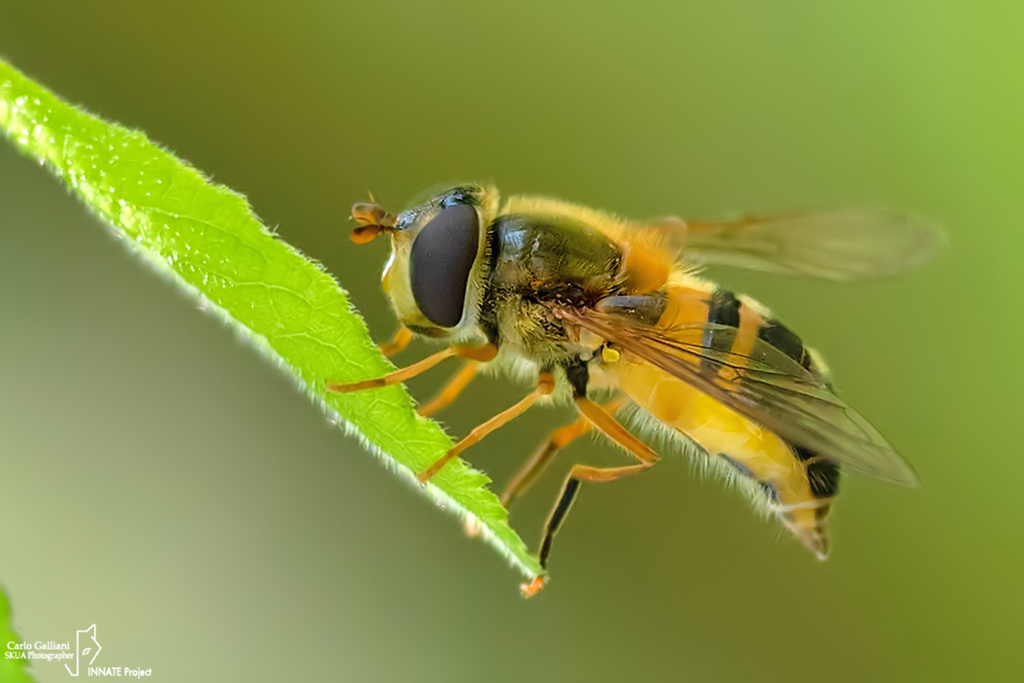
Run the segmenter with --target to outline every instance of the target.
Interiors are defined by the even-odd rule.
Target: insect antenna
[[[369,202],[359,202],[353,205],[351,211],[351,218],[359,224],[353,230],[349,238],[356,244],[365,244],[370,242],[380,233],[394,230],[397,219],[375,202],[371,192]]]

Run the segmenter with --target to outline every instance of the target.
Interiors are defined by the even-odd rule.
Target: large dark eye
[[[479,225],[476,210],[470,205],[455,205],[445,208],[422,228],[413,244],[410,257],[410,276],[412,293],[419,308],[430,321],[442,327],[455,327],[462,317],[465,296],[471,269],[476,258],[479,241]]]

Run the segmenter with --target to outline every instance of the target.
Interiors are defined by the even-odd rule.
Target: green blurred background
[[[346,211],[370,189],[390,208],[441,182],[493,178],[505,192],[543,192],[639,217],[857,204],[903,207],[932,217],[947,228],[951,245],[939,259],[902,279],[849,287],[722,271],[713,276],[764,301],[829,357],[844,395],[887,434],[919,471],[925,485],[909,491],[850,476],[833,518],[834,556],[823,565],[716,482],[695,477],[681,458],[669,458],[652,475],[584,491],[554,550],[552,584],[536,600],[522,601],[505,562],[330,426],[284,376],[131,257],[43,171],[0,143],[0,578],[14,605],[16,626],[27,640],[66,640],[95,622],[107,665],[143,666],[165,681],[695,680],[704,681],[1020,680],[1024,674],[1024,556],[1019,425],[1024,153],[1024,5],[1019,3],[863,2],[576,3],[267,2],[94,0],[88,3],[6,3],[0,19],[0,54],[66,98],[149,134],[218,180],[246,194],[268,225],[337,274],[379,338],[394,327],[378,282],[387,247],[349,245]],[[501,485],[566,411],[534,411],[467,455]],[[442,418],[459,435],[521,394],[522,388],[487,378]],[[532,545],[562,475],[553,473],[514,511],[513,522]],[[610,450],[594,441],[577,443],[560,462],[614,458]],[[410,384],[424,398],[448,375],[439,370]],[[39,681],[67,680],[62,666],[37,666]]]

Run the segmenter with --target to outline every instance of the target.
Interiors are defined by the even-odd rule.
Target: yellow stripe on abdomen
[[[833,498],[815,497],[806,465],[796,455],[792,447],[771,431],[751,421],[681,380],[641,360],[633,359],[623,352],[620,361],[604,369],[613,375],[619,388],[643,409],[663,424],[687,436],[707,451],[709,455],[722,457],[739,473],[757,482],[767,495],[770,507],[791,532],[822,560],[827,552],[826,517]],[[658,325],[665,328],[705,323],[709,312],[708,303],[712,298],[703,282],[696,281],[694,286],[674,283],[667,288],[668,301]],[[767,314],[744,300],[738,311],[738,330],[732,349],[733,353],[747,355]],[[703,307],[696,303],[697,298],[704,302]]]

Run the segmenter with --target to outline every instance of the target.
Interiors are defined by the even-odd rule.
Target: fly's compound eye
[[[476,211],[472,206],[460,204],[445,207],[420,230],[413,243],[410,256],[410,282],[413,295],[417,305],[426,318],[438,326],[455,327],[462,318],[465,297],[471,270],[476,259],[479,243],[479,219]]]

